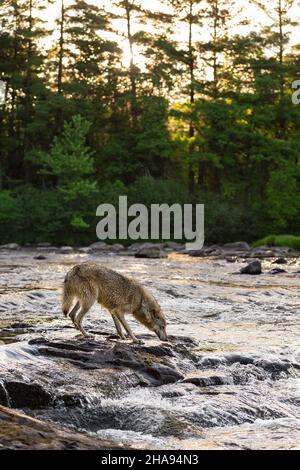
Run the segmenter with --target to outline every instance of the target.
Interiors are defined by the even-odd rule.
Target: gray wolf
[[[139,342],[125,319],[125,314],[131,314],[137,320],[150,330],[154,332],[163,341],[167,341],[166,324],[166,320],[160,306],[151,294],[137,281],[106,267],[100,266],[90,263],[83,263],[74,266],[67,274],[64,281],[62,305],[62,309],[65,316],[69,316],[77,329],[86,337],[86,333],[82,326],[82,322],[83,318],[95,302],[106,308],[112,317],[118,334],[120,338],[125,338],[122,328],[123,327],[133,342]],[[75,300],[78,302],[73,306]]]

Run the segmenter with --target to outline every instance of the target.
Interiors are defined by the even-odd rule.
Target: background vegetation
[[[127,194],[130,203],[175,202],[206,203],[206,242],[221,242],[243,239],[253,240],[274,233],[300,234],[300,165],[300,107],[291,103],[291,83],[300,76],[300,47],[289,43],[291,32],[299,27],[292,13],[293,0],[262,1],[255,5],[268,21],[259,29],[254,21],[239,26],[241,3],[228,0],[163,0],[164,13],[149,9],[150,3],[137,0],[107,2],[104,7],[98,2],[60,0],[56,23],[50,32],[40,18],[50,2],[46,0],[3,0],[0,7],[0,78],[6,82],[6,104],[0,107],[0,241],[69,243],[82,244],[95,240],[96,208],[102,202],[116,203],[119,195]],[[124,64],[121,42],[125,40],[129,54],[129,64]]]

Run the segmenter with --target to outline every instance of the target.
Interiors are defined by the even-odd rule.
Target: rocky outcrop
[[[33,409],[46,407],[50,405],[51,401],[51,394],[45,390],[43,388],[41,385],[34,383],[28,383],[21,381],[14,380],[12,381],[4,381],[3,386],[6,392],[9,406],[16,408],[29,408]]]
[[[104,440],[99,439],[74,431],[69,430],[57,425],[47,422],[43,422],[39,420],[29,417],[14,410],[8,409],[0,405],[0,450],[7,450],[88,450],[121,449],[122,447]]]
[[[133,372],[136,378],[136,384],[146,386],[156,386],[175,382],[183,377],[180,372],[170,358],[173,356],[172,349],[166,346],[147,347],[142,345],[134,345],[126,343],[106,341],[100,341],[84,340],[79,344],[75,341],[50,341],[43,339],[36,339],[29,342],[29,344],[34,345],[36,349],[35,353],[45,357],[61,358],[74,364],[76,368],[89,369],[96,369],[115,368],[118,374],[120,369],[124,370],[128,369]]]

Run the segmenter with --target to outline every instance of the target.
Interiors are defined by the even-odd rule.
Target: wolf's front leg
[[[124,317],[124,314],[118,314],[118,319],[121,323],[131,339],[132,339],[133,343],[139,344],[143,344],[143,341],[137,339]]]
[[[118,318],[115,314],[112,313],[111,315],[113,319],[116,329],[118,334],[121,339],[126,339],[126,338],[122,330],[121,324]]]

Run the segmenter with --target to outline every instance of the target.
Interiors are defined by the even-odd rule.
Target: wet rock
[[[135,255],[136,258],[155,258],[153,259],[160,258],[167,258],[167,254],[158,246],[153,245],[155,246],[141,248],[141,249],[136,252]]]
[[[36,249],[37,251],[42,252],[52,252],[57,250],[59,249],[55,246],[49,245],[51,246],[46,245],[48,246],[38,246]]]
[[[116,243],[112,245],[110,245],[110,251],[114,253],[118,253],[125,250],[125,249],[124,245]]]
[[[243,241],[238,241],[240,242],[227,243],[222,246],[223,250],[226,251],[234,252],[235,251],[248,251],[251,249],[248,243]]]
[[[16,243],[10,243],[8,244],[0,245],[0,250],[8,250],[17,251],[21,249],[20,245]]]
[[[204,249],[200,249],[202,250],[186,250],[185,249],[184,254],[186,254],[192,257],[203,257],[205,256],[205,252]]]
[[[286,273],[286,270],[279,268],[275,268],[271,270],[270,269],[269,274],[270,274],[274,275],[284,273]]]
[[[144,386],[156,386],[169,383],[173,383],[183,378],[183,376],[171,359],[174,355],[171,348],[167,346],[151,346],[135,345],[123,343],[105,342],[96,342],[84,340],[79,344],[72,341],[56,342],[58,341],[48,341],[41,338],[30,341],[28,343],[37,346],[37,353],[44,356],[49,357],[63,358],[79,368],[89,370],[103,369],[109,367],[119,369],[128,369],[134,372],[140,384]]]
[[[0,407],[0,450],[80,450],[120,449],[123,447],[105,440],[103,440],[61,427],[59,425],[34,419],[13,410],[4,407]]]
[[[227,364],[230,365],[236,363],[238,363],[244,365],[253,364],[254,360],[254,358],[250,356],[234,353],[230,353],[223,356]]]
[[[261,262],[259,261],[254,261],[250,263],[245,267],[240,270],[241,275],[242,274],[246,274],[255,275],[261,274],[262,270]]]
[[[83,253],[88,254],[92,252],[93,251],[91,247],[81,247],[76,250],[80,253]]]
[[[36,246],[39,247],[51,247],[51,243],[47,242],[39,242],[41,243],[37,243]]]
[[[94,243],[90,245],[89,244],[89,248],[93,251],[109,251],[110,247],[107,243],[99,241]]]
[[[278,258],[274,261],[273,262],[272,264],[287,264],[287,260],[286,259],[281,257],[282,258]]]
[[[144,386],[158,386],[167,384],[171,383],[175,383],[179,380],[183,378],[183,376],[179,371],[174,368],[158,363],[154,363],[150,365],[142,368],[137,373],[140,378],[139,385]]]
[[[134,253],[138,251],[140,248],[141,250],[142,244],[140,243],[134,243],[130,245],[127,249],[128,252],[130,253]]]
[[[46,256],[42,255],[37,255],[39,256],[35,256],[34,259],[37,260],[45,260],[48,258]]]
[[[226,363],[225,359],[223,357],[213,356],[205,356],[207,357],[200,358],[198,364],[199,367],[202,368],[218,367],[219,366]]]
[[[223,254],[223,248],[217,245],[213,245],[204,249],[205,256],[218,256]]]
[[[234,263],[238,260],[234,257],[226,257],[225,260],[229,263]]]
[[[7,391],[3,383],[0,382],[0,405],[8,407],[9,405],[9,399]]]
[[[60,406],[62,402],[64,406],[67,407],[71,408],[76,407],[82,407],[87,404],[88,404],[88,400],[83,395],[77,394],[65,394],[61,395],[58,395],[54,401],[54,406]]]
[[[259,249],[253,249],[251,252],[251,257],[260,258],[267,258],[276,257],[277,252],[272,249],[268,248],[264,248],[260,247]]]
[[[272,378],[275,378],[282,373],[282,372],[287,373],[292,366],[291,362],[286,361],[274,360],[263,359],[259,359],[254,362],[254,365],[258,367],[263,369],[268,372],[272,374]]]
[[[267,380],[268,376],[267,372],[253,364],[247,364],[235,363],[230,367],[229,372],[232,378],[233,385],[245,385],[254,380],[262,381]]]
[[[26,329],[30,328],[28,329],[35,327],[31,324],[22,322],[14,322],[16,323],[12,323],[10,326],[11,329],[15,329],[19,330]]]
[[[172,242],[166,242],[165,244],[165,248],[175,251],[181,251],[185,249],[185,245],[181,244],[182,243]]]
[[[205,246],[200,250],[192,250],[186,251],[187,254],[192,257],[201,257],[220,256],[224,254],[223,248],[218,245],[212,245],[210,246]]]
[[[34,409],[46,407],[50,405],[51,401],[51,394],[44,390],[41,385],[32,383],[28,383],[16,381],[5,381],[4,385],[8,395],[9,399],[10,406],[14,408],[27,408]]]
[[[223,356],[207,356],[203,357],[198,361],[198,365],[201,368],[205,368],[218,367],[224,365],[231,365],[237,363],[244,365],[253,364],[254,358],[250,356],[234,353],[230,353]]]
[[[151,354],[157,357],[162,357],[166,356],[170,357],[174,357],[174,353],[171,348],[164,346],[160,345],[156,345],[154,346],[146,346],[148,347],[141,346],[141,351],[143,351],[149,354]]]
[[[85,253],[88,248],[90,251],[101,252],[113,252],[117,253],[121,251],[125,250],[125,249],[124,245],[118,243],[112,244],[111,245],[101,241],[98,241],[85,248]]]
[[[212,376],[205,377],[201,376],[199,377],[195,376],[191,377],[187,377],[181,381],[183,382],[181,383],[191,383],[197,386],[202,387],[218,386],[231,384],[232,382],[229,377],[216,375],[212,375]]]
[[[62,246],[60,249],[60,253],[64,254],[68,254],[73,252],[74,251],[73,247],[69,246]]]

